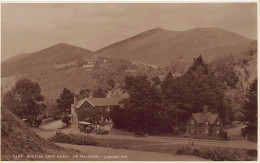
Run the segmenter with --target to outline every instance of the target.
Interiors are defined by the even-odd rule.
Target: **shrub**
[[[251,156],[256,157],[257,155],[257,150],[255,149],[251,149],[253,150],[248,150],[247,153],[248,154]]]
[[[67,115],[65,115],[62,117],[62,121],[64,124],[65,122],[67,126],[68,125],[71,118]]]
[[[243,153],[239,152],[233,152],[229,150],[225,149],[209,147],[200,147],[200,148],[192,146],[183,146],[178,149],[176,153],[178,155],[192,155],[200,157],[207,159],[210,159],[216,161],[246,161],[251,160],[250,158],[243,156]],[[250,151],[249,153],[255,154],[255,151]]]
[[[227,134],[228,133],[222,130],[220,130],[219,135],[219,137],[226,139],[228,138]]]
[[[77,135],[73,134],[67,134],[69,135],[63,134],[58,134],[48,140],[59,143],[64,143],[80,145],[92,145],[96,146],[97,144],[97,142],[93,139],[88,136]]]

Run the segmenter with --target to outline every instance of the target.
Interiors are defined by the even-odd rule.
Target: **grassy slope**
[[[1,160],[38,160],[36,159],[29,159],[25,157],[28,155],[48,155],[46,154],[53,155],[60,155],[64,154],[69,155],[76,154],[80,154],[80,153],[74,150],[68,150],[57,146],[50,142],[46,141],[42,139],[34,132],[29,128],[18,118],[14,115],[7,109],[2,107],[1,110]],[[12,157],[12,155],[23,155],[24,158],[20,158]],[[45,159],[38,159],[41,160],[47,160]],[[53,159],[56,160],[60,160],[58,159]]]

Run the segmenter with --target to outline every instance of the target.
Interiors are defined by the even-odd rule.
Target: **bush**
[[[67,134],[69,135],[63,134],[58,134],[48,140],[59,143],[64,143],[80,145],[92,145],[96,146],[97,144],[97,142],[93,139],[88,136],[77,135],[73,134]]]
[[[222,130],[220,130],[219,135],[219,137],[226,139],[228,138],[227,134],[228,133]]]
[[[72,117],[67,116],[69,115],[64,115],[61,120],[62,120],[63,123],[67,123],[65,124],[68,125],[71,118]]]
[[[251,159],[242,155],[244,154],[240,152],[234,152],[224,149],[208,147],[200,147],[200,148],[192,146],[183,146],[178,149],[176,153],[178,155],[192,155],[216,161],[250,161]],[[255,151],[250,151],[250,152],[255,154]]]
[[[253,150],[248,150],[247,153],[248,154],[251,156],[256,157],[257,155],[257,150],[255,149],[251,149]]]

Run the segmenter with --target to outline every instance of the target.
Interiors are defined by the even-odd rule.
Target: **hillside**
[[[26,73],[32,70],[33,69],[38,68],[42,66],[71,62],[75,61],[80,60],[83,58],[86,58],[91,57],[92,53],[91,51],[64,43],[60,43],[60,44],[55,45],[45,49],[35,52],[26,54],[22,54],[14,57],[10,59],[5,62],[3,62],[1,67],[2,69],[2,77],[11,76]]]
[[[42,156],[49,155],[55,155],[55,156],[64,154],[65,155],[80,154],[79,152],[72,150],[65,149],[57,146],[52,143],[42,139],[34,132],[29,128],[18,118],[14,115],[7,109],[3,107],[1,107],[1,160],[3,161],[28,160],[65,160],[63,159],[59,159],[55,158],[53,159],[37,158],[26,158],[27,155],[44,155]],[[11,156],[14,155],[23,155],[23,158],[13,157]]]
[[[244,37],[221,29],[213,28],[195,28],[190,30],[184,31],[170,31],[157,28],[142,33],[135,36],[113,44],[103,48],[95,52],[95,56],[101,56],[121,58],[152,64],[158,66],[164,66],[168,64],[173,61],[176,63],[180,63],[188,67],[194,58],[201,54],[205,60],[205,61],[210,62],[217,58],[232,54],[236,54],[249,46],[251,40]]]

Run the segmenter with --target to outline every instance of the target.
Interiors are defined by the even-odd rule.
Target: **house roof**
[[[201,112],[203,113],[193,113],[192,115],[195,120],[198,124],[205,123],[206,121],[206,119],[209,123],[210,124],[214,124],[217,118],[218,118],[218,114],[214,114],[210,112],[205,113]]]
[[[81,100],[77,103],[76,108],[78,108],[82,105],[87,101],[93,106],[114,106],[119,105],[119,100],[120,102],[121,98],[85,98]]]

